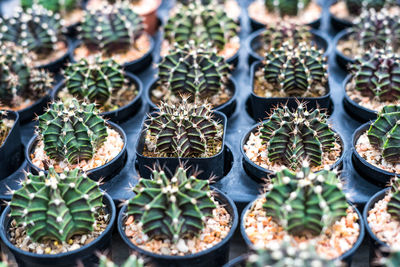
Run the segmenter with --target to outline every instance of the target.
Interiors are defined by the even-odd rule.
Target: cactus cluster
[[[57,48],[57,43],[60,41],[64,41],[62,34],[64,30],[63,23],[59,14],[46,9],[42,6],[36,4],[24,11],[19,7],[12,16],[8,17],[5,16],[0,19],[0,42],[12,42],[37,54],[43,56],[47,56]]]
[[[168,178],[163,170],[153,170],[151,180],[142,178],[134,188],[136,196],[129,201],[126,214],[134,217],[135,222],[140,224],[144,233],[151,238],[169,238],[172,242],[176,242],[181,238],[197,235],[205,226],[205,218],[213,216],[212,211],[216,206],[212,198],[212,192],[209,186],[209,180],[200,180],[193,176],[188,177],[186,170],[181,166],[176,171],[172,178]]]
[[[9,126],[9,123],[6,122],[7,116],[7,111],[3,110],[0,110],[0,147],[1,147],[8,136],[9,133],[11,129]]]
[[[188,102],[187,98],[184,97],[179,105],[172,105],[168,103],[162,102],[159,107],[159,111],[154,115],[149,115],[146,127],[151,137],[151,142],[154,147],[154,151],[158,154],[173,157],[202,157],[206,152],[212,150],[211,146],[219,140],[221,140],[221,132],[218,121],[215,120],[209,104],[205,103],[201,104]],[[146,145],[150,148],[152,146]]]
[[[347,9],[349,13],[355,16],[359,16],[361,14],[362,10],[371,9],[375,9],[376,11],[380,11],[381,9],[385,7],[389,7],[396,4],[396,0],[344,0],[346,4]]]
[[[60,102],[52,103],[46,112],[42,115],[38,117],[39,123],[38,128],[39,136],[43,141],[44,145],[44,149],[49,158],[60,161],[66,161],[71,164],[75,164],[81,160],[90,160],[96,152],[107,139],[107,127],[105,121],[99,116],[94,104],[88,104],[84,102],[80,104],[77,99],[73,99],[71,103],[67,105]]]
[[[124,263],[121,264],[120,267],[144,267],[145,265],[145,263],[143,259],[134,254],[131,254]],[[108,256],[102,255],[99,258],[100,261],[98,267],[118,267],[118,265],[113,262],[106,257]]]
[[[311,0],[265,0],[265,6],[269,12],[271,12],[278,13],[281,17],[288,16],[296,16],[302,11],[307,8],[307,6],[313,1]]]
[[[312,173],[306,161],[296,174],[288,169],[285,169],[276,173],[276,177],[272,179],[268,186],[268,190],[265,195],[265,202],[263,205],[266,215],[271,217],[277,224],[281,226],[292,236],[319,236],[323,230],[333,224],[339,219],[347,215],[347,210],[349,206],[344,193],[341,191],[342,184],[334,171],[323,170],[317,173]]]
[[[132,47],[137,39],[141,36],[144,31],[144,28],[141,17],[133,11],[132,6],[126,2],[118,2],[114,4],[104,4],[86,11],[84,18],[80,27],[78,27],[79,37],[88,48],[90,50],[101,51],[109,55],[116,51],[127,50]]]
[[[203,44],[209,44],[218,50],[222,50],[227,42],[238,34],[239,26],[234,20],[228,17],[222,7],[217,7],[192,3],[186,6],[181,5],[179,9],[174,16],[170,17],[164,29],[165,33],[165,37],[169,42],[171,44],[177,43],[182,46],[193,40],[196,45]]]
[[[27,234],[33,241],[38,242],[48,239],[64,242],[68,241],[73,235],[93,232],[93,225],[95,222],[95,214],[103,205],[102,201],[103,195],[99,188],[99,183],[95,182],[87,178],[86,174],[81,174],[79,169],[75,169],[71,171],[65,171],[58,175],[53,168],[50,168],[46,176],[42,171],[39,175],[27,174],[26,179],[21,182],[21,188],[12,192],[12,198],[10,204],[11,211],[10,215],[16,221],[17,225],[25,228]]]
[[[225,62],[223,57],[219,56],[209,47],[201,45],[196,46],[193,41],[189,41],[189,43],[183,46],[175,45],[175,48],[166,56],[159,65],[158,77],[159,76],[161,85],[167,87],[175,96],[180,96],[184,94],[190,96],[189,100],[204,99],[213,96],[223,89],[228,81],[229,73],[229,65]]]
[[[52,12],[61,13],[67,11],[71,11],[78,7],[79,7],[80,1],[78,0],[21,0],[21,5],[23,9],[33,8],[31,7],[35,4],[41,5],[48,10],[51,10]]]
[[[400,156],[399,158],[400,148],[400,105],[387,105],[378,113],[378,117],[371,125],[367,133],[370,144],[381,151],[382,156],[387,162],[396,163],[400,162]]]
[[[324,152],[334,148],[336,140],[335,134],[330,128],[328,124],[326,115],[318,109],[312,111],[308,111],[303,104],[299,104],[296,110],[290,110],[287,106],[280,107],[275,109],[269,118],[262,126],[260,130],[262,142],[267,145],[268,155],[269,162],[278,162],[295,171],[302,163],[306,159],[310,161],[311,166],[320,166],[322,162]]]

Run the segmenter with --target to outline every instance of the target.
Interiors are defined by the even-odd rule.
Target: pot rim
[[[345,60],[349,63],[353,63],[355,62],[354,58],[349,58],[351,57],[346,56],[338,49],[338,45],[341,40],[347,37],[353,33],[349,30],[351,30],[350,28],[346,28],[339,32],[333,40],[332,42],[334,46],[334,50],[336,55],[343,58]]]
[[[374,113],[376,116],[378,112],[374,110],[366,108],[361,105],[360,105],[350,98],[347,92],[346,88],[348,83],[351,82],[351,81],[354,76],[353,74],[348,74],[344,80],[342,84],[342,85],[344,92],[344,100],[356,107],[364,112],[369,113]]]
[[[47,69],[51,67],[52,65],[57,63],[61,61],[63,61],[64,58],[69,58],[70,53],[74,50],[74,45],[72,40],[71,39],[71,38],[64,34],[61,35],[66,39],[64,40],[59,40],[62,41],[67,45],[67,49],[66,52],[59,57],[47,63],[36,66],[33,68],[40,69]]]

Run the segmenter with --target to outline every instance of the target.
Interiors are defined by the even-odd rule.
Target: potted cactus
[[[115,122],[119,122],[124,121],[135,114],[141,108],[141,101],[142,83],[136,76],[128,72],[124,71],[122,66],[112,59],[103,59],[99,56],[82,59],[75,63],[70,64],[64,71],[64,79],[57,87],[52,94],[53,99],[58,99],[65,103],[70,101],[75,98],[90,103],[96,103],[99,110],[102,116]]]
[[[120,265],[122,267],[141,267],[150,266],[152,265],[146,264],[144,259],[134,254],[132,254],[126,259],[127,260]],[[106,255],[100,255],[99,258],[99,263],[98,267],[118,267],[118,265],[109,259],[108,259]]]
[[[110,179],[122,169],[125,163],[126,155],[126,136],[123,130],[118,126],[111,122],[106,122],[99,114],[94,104],[89,104],[85,102],[80,103],[75,98],[69,103],[55,102],[51,103],[46,113],[38,117],[37,135],[31,139],[25,151],[25,155],[30,169],[34,172],[47,171],[51,165],[58,172],[62,172],[65,168],[72,169],[78,168],[88,172],[88,176],[96,180],[101,178]]]
[[[176,44],[169,54],[164,57],[158,67],[158,76],[154,82],[152,82],[147,93],[148,101],[153,109],[162,102],[170,102],[174,104],[179,104],[183,96],[188,98],[190,102],[199,101],[208,101],[214,110],[220,111],[229,117],[234,112],[236,104],[236,85],[234,80],[230,76],[230,67],[225,61],[223,57],[219,56],[209,47],[201,44],[196,46],[192,40],[189,43],[183,46]]]
[[[203,266],[218,267],[227,262],[229,253],[229,242],[237,226],[238,220],[237,211],[235,205],[228,197],[218,190],[209,187],[209,181],[197,179],[196,174],[190,176],[185,167],[179,166],[172,177],[168,177],[165,170],[159,169],[154,169],[149,179],[141,178],[133,190],[136,195],[121,208],[118,219],[118,230],[125,243],[132,249],[148,258],[158,266],[191,266],[196,267]]]
[[[299,247],[301,243],[310,244],[315,244],[315,251],[324,259],[338,259],[348,261],[360,245],[364,237],[364,226],[360,214],[355,207],[348,203],[342,189],[342,184],[335,171],[324,170],[318,173],[312,171],[306,160],[296,173],[286,168],[276,173],[276,177],[272,178],[266,185],[266,192],[251,203],[242,212],[241,234],[249,247],[257,249],[266,249],[289,238],[293,239],[292,246]]]
[[[226,124],[226,116],[222,113],[215,111],[211,111],[211,106],[207,103],[189,102],[187,97],[183,97],[181,103],[175,105],[167,102],[163,102],[158,106],[158,110],[150,114],[144,119],[141,132],[136,145],[136,159],[139,172],[142,177],[150,177],[151,173],[150,168],[157,162],[162,166],[166,166],[169,170],[174,170],[184,161],[193,173],[198,168],[204,170],[197,176],[202,179],[208,179],[213,175],[221,179],[224,175],[225,140]]]
[[[63,65],[68,61],[68,50],[70,47],[69,43],[63,35],[65,30],[64,23],[59,14],[46,9],[42,6],[36,4],[25,11],[18,7],[11,16],[5,16],[0,19],[0,42],[12,42],[30,51],[37,56],[34,62],[35,66],[47,69],[52,72],[58,72]]]
[[[281,21],[292,21],[301,24],[307,24],[312,27],[318,29],[321,23],[320,19],[322,11],[322,7],[318,5],[317,1],[313,0],[293,0],[289,1],[285,0],[253,0],[248,7],[248,13],[251,25],[253,31],[263,28],[267,25],[279,23]]]
[[[110,4],[103,2],[87,10],[81,25],[77,28],[78,32],[78,39],[79,39],[71,56],[73,61],[77,61],[83,58],[87,58],[94,55],[101,53],[102,57],[107,58],[111,57],[118,63],[124,65],[125,69],[131,72],[141,71],[151,64],[152,58],[151,54],[154,47],[154,43],[152,37],[144,32],[144,28],[142,18],[134,12],[131,6],[128,2],[121,2],[119,1],[114,4]]]
[[[239,20],[240,15],[241,11],[240,7],[237,1],[235,0],[177,0],[177,2],[184,5],[188,5],[194,3],[194,2],[199,5],[209,5],[213,7],[219,6],[219,8],[225,9],[226,15],[235,20]],[[173,13],[177,12],[173,8],[171,11]],[[174,6],[179,8],[179,5]]]
[[[298,103],[298,107],[294,109],[284,106],[277,107],[266,120],[253,126],[251,130],[244,136],[241,142],[241,151],[243,158],[244,169],[251,177],[257,181],[261,181],[262,179],[283,169],[288,168],[294,171],[298,170],[304,160],[310,160],[311,171],[320,171],[326,168],[342,168],[343,154],[344,147],[343,142],[338,133],[334,132],[327,120],[327,116],[318,109],[312,110],[306,108],[303,103]]]
[[[59,175],[54,168],[50,167],[47,174],[41,172],[37,175],[28,173],[25,179],[21,181],[21,188],[9,192],[12,196],[11,201],[2,214],[0,235],[2,240],[14,255],[19,265],[24,266],[72,266],[79,260],[86,264],[91,263],[96,251],[106,249],[111,240],[113,225],[116,215],[116,209],[110,196],[100,190],[99,183],[91,180],[77,168],[71,171],[65,170]]]

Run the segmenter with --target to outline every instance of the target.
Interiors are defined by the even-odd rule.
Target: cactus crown
[[[8,125],[10,124],[6,122],[7,116],[7,111],[5,110],[0,110],[0,147],[1,147],[7,138],[9,133],[11,129],[12,128]]]
[[[328,227],[347,214],[346,210],[349,206],[346,199],[345,194],[341,191],[342,186],[341,182],[334,171],[323,170],[317,173],[311,172],[308,163],[303,163],[301,170],[296,173],[286,169],[276,173],[276,177],[272,179],[265,196],[266,201],[263,206],[267,216],[271,216],[271,218],[293,236],[316,236],[320,234],[325,227]]]
[[[145,263],[143,259],[139,257],[134,254],[131,254],[127,259],[120,267],[142,267],[146,266],[144,265]],[[118,265],[113,262],[106,257],[108,256],[102,255],[98,258],[100,258],[99,266],[97,267],[118,267]]]
[[[39,175],[28,174],[25,180],[21,182],[22,187],[16,191],[14,191],[10,205],[11,209],[10,217],[14,218],[18,226],[23,226],[26,230],[28,236],[36,242],[48,239],[64,242],[70,239],[73,235],[90,233],[93,229],[97,209],[103,206],[102,201],[103,195],[99,188],[99,184],[90,179],[84,174],[79,173],[80,169],[75,169],[71,171],[65,171],[58,175],[52,166],[46,176],[42,171]]]
[[[162,102],[159,107],[159,112],[154,116],[149,115],[149,119],[146,125],[148,131],[152,138],[151,142],[153,143],[156,152],[160,154],[175,157],[201,157],[208,151],[212,149],[212,145],[216,142],[221,139],[222,134],[218,122],[214,120],[210,105],[206,103],[202,104],[188,102],[186,97],[183,97],[182,101],[178,106]]]
[[[204,228],[206,218],[213,216],[212,211],[216,206],[212,198],[212,194],[208,180],[200,180],[193,176],[188,177],[186,170],[181,165],[170,180],[163,170],[153,170],[152,179],[140,179],[138,183],[133,190],[137,195],[129,201],[127,211],[128,216],[133,215],[136,222],[141,223],[143,232],[153,238],[166,237],[175,242],[184,237],[196,235]]]
[[[268,11],[270,12],[274,12],[278,13],[281,17],[286,16],[296,16],[308,6],[311,2],[311,0],[265,0],[265,5]]]
[[[94,104],[88,104],[84,102],[81,104],[74,98],[68,106],[60,102],[52,103],[46,112],[42,115],[38,117],[39,121],[38,132],[39,130],[39,137],[44,141],[44,149],[46,153],[51,159],[63,161],[66,160],[71,164],[75,164],[81,160],[88,160],[92,158],[98,148],[100,148],[107,138],[107,127],[104,120],[99,116]]]
[[[79,62],[69,65],[66,69],[64,74],[66,78],[66,87],[70,94],[82,100],[86,100],[91,103],[95,102],[99,104],[103,105],[110,100],[113,93],[122,89],[125,84],[124,73],[121,65],[116,62],[112,59],[107,59],[103,60],[99,55],[88,59],[83,58]]]
[[[178,12],[168,20],[164,29],[165,33],[165,38],[172,44],[175,42],[182,46],[193,40],[197,44],[205,44],[210,43],[211,46],[217,48],[218,50],[222,50],[227,42],[233,37],[237,36],[239,26],[233,19],[229,18],[223,9],[219,7],[197,4],[193,3],[186,6],[181,5]]]
[[[322,51],[318,50],[316,47],[310,46],[305,43],[300,43],[296,48],[285,42],[282,46],[276,49],[272,48],[265,54],[264,77],[267,82],[274,85],[279,90],[283,91],[288,96],[301,96],[308,91],[312,90],[319,85],[325,87],[327,84],[328,79],[327,70],[327,60]]]
[[[266,29],[263,33],[263,40],[266,50],[273,48],[277,49],[283,45],[281,44],[288,43],[294,47],[301,43],[308,43],[312,42],[312,35],[310,31],[310,27],[305,25],[293,23],[292,22],[281,21],[274,25],[266,25]]]
[[[198,98],[203,99],[216,94],[223,89],[228,80],[229,74],[229,65],[225,63],[224,58],[219,56],[208,47],[202,45],[196,46],[192,40],[183,47],[176,45],[169,55],[165,56],[159,66],[159,70],[158,74],[162,85],[166,86],[173,94],[178,96],[184,94],[189,95],[191,101]]]
[[[384,159],[388,162],[397,163],[395,162],[400,162],[399,153],[400,125],[400,105],[387,105],[378,113],[378,117],[371,125],[367,133],[370,144],[380,150]]]
[[[22,9],[17,9],[13,16],[0,18],[0,41],[5,42],[7,41],[12,42],[37,54],[42,55],[48,55],[57,48],[56,43],[62,40],[63,22],[60,18],[59,14],[46,9],[42,6],[36,4],[24,12]]]
[[[397,220],[398,221],[400,221],[400,178],[396,175],[391,181],[391,188],[389,192],[390,198],[390,199],[387,205],[387,211],[391,216],[393,218]]]
[[[328,151],[335,146],[336,139],[335,134],[328,125],[326,115],[317,109],[311,112],[305,109],[305,105],[299,103],[297,109],[292,111],[288,107],[284,106],[280,108],[275,109],[267,122],[263,123],[260,131],[263,144],[267,144],[269,162],[280,162],[290,169],[295,170],[300,166],[305,159],[309,159],[311,166],[319,166],[322,164],[323,152]]]
[[[388,7],[392,5],[396,5],[395,0],[345,0],[346,5],[348,10],[350,14],[357,16],[361,14],[362,10],[375,9],[376,11],[380,11],[384,6]]]
[[[32,7],[34,3],[36,3],[53,12],[59,13],[67,11],[71,11],[76,8],[79,7],[79,1],[77,0],[21,0],[21,5],[24,10],[25,10]]]
[[[118,2],[112,5],[105,4],[86,12],[82,24],[78,29],[80,38],[89,49],[96,50],[100,50],[108,54],[112,54],[116,50],[125,50],[130,48],[135,42],[138,37],[143,33],[144,29],[141,17],[133,11],[129,3],[125,2]]]

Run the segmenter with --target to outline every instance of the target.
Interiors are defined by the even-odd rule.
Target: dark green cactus
[[[183,47],[176,45],[169,55],[165,56],[162,61],[158,66],[159,70],[158,75],[160,79],[160,84],[171,90],[174,95],[179,96],[184,94],[190,96],[190,100],[192,101],[198,98],[203,99],[216,94],[224,88],[228,80],[229,74],[229,65],[225,63],[224,58],[219,56],[209,48],[201,45],[197,47],[191,41]]]
[[[358,16],[361,14],[362,10],[369,9],[375,9],[376,11],[380,11],[384,6],[388,7],[396,4],[396,0],[345,0],[346,5],[348,10],[350,14],[354,16]]]
[[[331,225],[341,218],[347,215],[348,204],[345,195],[341,190],[342,186],[341,182],[334,171],[323,170],[317,173],[312,173],[307,163],[303,163],[301,170],[296,173],[286,169],[276,173],[276,177],[272,179],[265,196],[266,201],[263,205],[267,216],[271,216],[273,220],[285,229],[289,233],[293,236],[306,236],[310,234],[316,236],[320,234],[324,228]]]
[[[367,133],[370,144],[380,150],[384,159],[388,162],[396,163],[400,161],[400,105],[387,105],[379,112],[377,120],[372,123]]]
[[[323,51],[318,50],[316,47],[310,46],[305,43],[301,43],[294,47],[291,45],[286,43],[277,49],[272,48],[265,54],[264,77],[267,82],[273,85],[276,90],[284,91],[284,94],[290,97],[300,97],[319,86],[326,87],[328,82],[327,67],[327,58],[323,55]]]
[[[64,30],[63,23],[60,18],[60,15],[52,12],[39,5],[33,5],[32,8],[27,9],[24,13],[19,7],[11,17],[5,17],[0,18],[0,41],[5,42],[12,42],[18,45],[36,53],[36,54],[46,56],[53,52],[57,48],[56,44],[60,41],[64,41],[62,34]]]
[[[21,0],[21,4],[22,8],[26,10],[26,9],[31,8],[35,3],[40,5],[47,9],[47,10],[51,10],[53,12],[59,13],[71,11],[75,9],[80,7],[80,1],[78,0]]]
[[[79,37],[90,50],[99,50],[107,54],[111,54],[116,51],[121,50],[126,50],[130,48],[134,45],[137,38],[144,32],[144,28],[141,17],[133,11],[129,3],[125,2],[118,2],[112,5],[106,4],[94,8],[86,12],[82,24],[78,29],[79,33]]]
[[[188,177],[184,167],[179,167],[171,179],[167,177],[164,171],[153,170],[152,179],[140,179],[138,183],[133,190],[137,195],[129,201],[127,211],[128,216],[133,215],[136,222],[141,224],[143,232],[151,238],[160,238],[165,237],[176,243],[182,237],[197,235],[205,227],[205,218],[213,216],[212,211],[216,206],[212,199],[212,192],[209,186],[209,180],[200,180],[193,176]]]
[[[378,262],[376,266],[389,267],[396,267],[400,266],[400,251],[398,250],[392,250],[389,255],[388,257],[382,258],[379,259]]]
[[[11,129],[8,124],[9,123],[6,123],[5,119],[7,119],[7,111],[3,110],[0,110],[0,147],[1,147],[8,136],[9,133]]]
[[[233,19],[229,18],[223,9],[219,7],[205,5],[193,4],[185,6],[181,5],[179,9],[174,16],[170,17],[164,29],[165,33],[165,38],[172,44],[177,43],[182,46],[193,40],[197,44],[206,44],[210,43],[211,46],[217,48],[218,50],[222,50],[227,42],[238,34],[239,26]]]
[[[208,149],[210,142],[216,142],[216,140],[221,140],[221,134],[218,126],[218,122],[214,120],[212,111],[209,104],[188,103],[187,98],[183,98],[180,104],[175,106],[167,103],[162,102],[159,107],[159,112],[154,116],[150,115],[146,127],[150,134],[155,139],[152,140],[156,153],[173,157],[198,157],[203,155]]]
[[[267,145],[269,162],[279,162],[291,169],[296,170],[302,163],[306,159],[310,161],[311,166],[320,166],[323,158],[323,152],[332,149],[335,145],[336,139],[335,134],[328,125],[326,115],[317,109],[311,112],[307,111],[303,104],[299,104],[296,110],[291,110],[285,106],[275,109],[268,121],[263,124],[260,130],[263,143]]]
[[[143,259],[134,254],[131,254],[124,263],[121,264],[120,267],[144,267],[145,265],[145,263]],[[118,267],[118,265],[113,262],[106,257],[108,256],[102,255],[98,258],[100,258],[99,266],[97,267]]]
[[[50,168],[46,176],[42,172],[38,175],[28,174],[25,180],[21,182],[22,188],[12,192],[12,198],[10,204],[11,210],[10,215],[16,221],[17,225],[25,228],[28,236],[35,242],[39,242],[46,239],[57,240],[63,242],[68,241],[73,235],[90,233],[93,229],[93,225],[95,222],[95,215],[99,208],[103,206],[102,201],[103,195],[99,188],[99,183],[93,181],[84,174],[79,174],[80,170],[65,171],[61,174],[57,174],[53,168]]]
[[[284,16],[296,16],[308,6],[311,2],[311,0],[265,0],[265,5],[269,12],[275,12],[279,14],[283,17]]]
[[[101,105],[103,105],[111,100],[111,96],[123,88],[125,84],[124,73],[121,65],[116,62],[112,59],[102,59],[98,56],[87,59],[82,59],[78,62],[72,64],[67,67],[64,74],[66,79],[66,87],[70,94],[82,100],[87,100],[91,103],[95,102]]]
[[[40,137],[44,143],[44,149],[47,155],[52,159],[62,161],[67,160],[69,164],[74,164],[82,160],[88,160],[92,158],[98,148],[106,141],[107,135],[107,127],[104,120],[99,116],[94,104],[88,104],[84,102],[81,104],[74,98],[71,103],[67,106],[60,102],[52,103],[46,113],[38,117],[39,121],[38,131]]]

